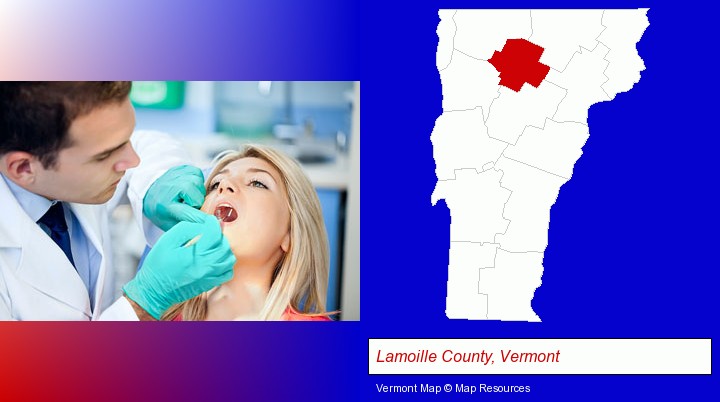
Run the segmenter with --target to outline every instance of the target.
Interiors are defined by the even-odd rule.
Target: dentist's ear
[[[1,164],[2,171],[8,178],[19,185],[24,186],[30,185],[35,181],[36,171],[39,161],[36,157],[26,152],[20,151],[12,151],[5,154],[1,159],[2,165]]]

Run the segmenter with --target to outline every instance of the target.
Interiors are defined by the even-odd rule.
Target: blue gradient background
[[[359,77],[359,28],[358,7],[355,2],[296,2],[273,0],[232,2],[219,0],[187,1],[160,0],[146,1],[142,0],[108,1],[65,0],[60,2],[33,0],[5,0],[0,3],[0,76],[7,80],[16,79],[88,80],[117,78],[155,80],[215,80],[234,79],[253,80],[271,77],[275,80],[353,80]]]
[[[249,5],[225,5],[221,2],[132,1],[95,3],[76,1],[7,1],[0,3],[0,76],[4,79],[163,79],[362,80],[363,218],[361,322],[325,323],[0,323],[0,400],[126,401],[130,400],[217,401],[240,400],[285,401],[493,399],[546,400],[716,400],[719,390],[716,376],[367,376],[368,337],[588,338],[603,337],[716,337],[718,316],[717,103],[718,84],[708,55],[716,52],[718,6],[695,2],[585,2],[582,7],[605,8],[649,7],[650,26],[637,47],[647,67],[635,89],[590,109],[590,137],[570,182],[564,186],[552,211],[544,277],[533,303],[543,323],[510,323],[449,320],[444,316],[450,217],[445,205],[429,206],[435,181],[430,134],[441,109],[441,87],[435,64],[437,8],[577,8],[574,2],[439,1],[416,4],[371,1],[310,3],[270,1]],[[458,383],[532,386],[530,395],[469,395],[378,394],[374,384]]]

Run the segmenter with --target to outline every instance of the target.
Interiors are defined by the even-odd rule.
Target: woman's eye
[[[210,184],[209,189],[211,190],[215,190],[217,189],[219,185],[219,181],[217,181],[215,182]]]
[[[261,182],[257,180],[252,180],[250,183],[250,184],[252,187],[256,187],[266,189],[269,188],[266,186]]]

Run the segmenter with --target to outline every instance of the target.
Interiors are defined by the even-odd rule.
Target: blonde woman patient
[[[221,155],[206,182],[207,194],[201,211],[218,217],[224,234],[237,260],[233,268],[234,275],[231,280],[203,294],[168,309],[161,319],[179,321],[216,320],[330,320],[325,309],[329,264],[328,243],[318,197],[309,179],[295,160],[273,148],[257,145],[246,145],[239,151],[229,151]]]

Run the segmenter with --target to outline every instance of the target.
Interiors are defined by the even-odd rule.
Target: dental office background
[[[330,268],[327,305],[328,311],[340,310],[339,320],[359,320],[359,82],[259,81],[233,82],[163,81],[135,81],[130,96],[136,110],[136,130],[156,130],[171,134],[185,145],[191,156],[191,163],[203,169],[208,168],[214,156],[226,149],[237,149],[240,144],[249,142],[269,144],[279,148],[298,159],[315,186],[321,203],[330,246]],[[130,206],[122,205],[113,213],[111,230],[115,239],[114,258],[124,282],[134,276],[145,248],[144,238],[133,220]]]

